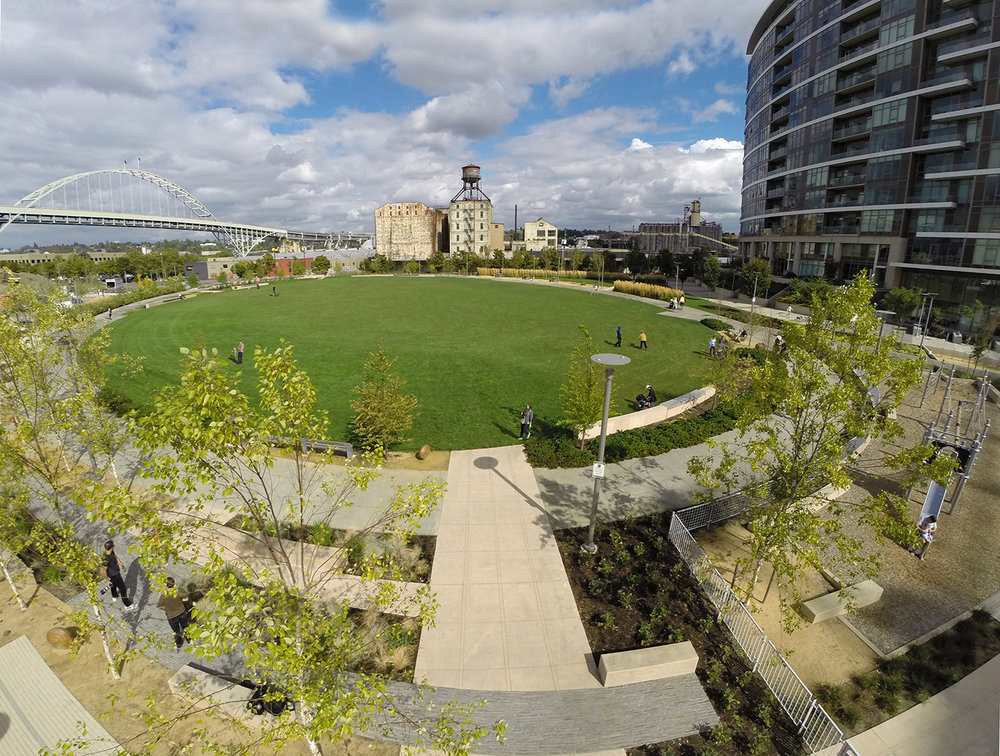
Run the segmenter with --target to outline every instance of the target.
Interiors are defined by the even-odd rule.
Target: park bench
[[[690,641],[679,643],[601,654],[598,669],[599,677],[604,687],[612,687],[660,679],[694,673],[699,659],[698,655]]]
[[[801,613],[810,624],[815,624],[847,613],[849,600],[841,591],[835,591],[801,603]],[[881,598],[884,589],[872,580],[866,580],[849,587],[850,597],[854,607],[859,608],[875,603]]]
[[[348,459],[352,459],[354,455],[353,446],[349,442],[345,442],[311,439],[301,439],[300,441],[303,451],[310,451],[325,452],[332,449],[334,453],[343,455]],[[294,441],[287,437],[272,437],[268,440],[272,446],[285,448],[294,446]]]

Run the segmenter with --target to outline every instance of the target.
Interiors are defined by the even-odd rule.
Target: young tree
[[[262,277],[269,275],[275,270],[276,264],[274,256],[271,252],[267,252],[258,260],[259,270],[258,274]]]
[[[649,262],[647,255],[634,249],[630,249],[625,258],[624,265],[633,276],[645,273],[648,271]]]
[[[311,268],[313,272],[319,275],[325,275],[331,269],[331,264],[330,259],[323,255],[318,255],[313,261]]]
[[[306,272],[306,267],[305,262],[301,259],[296,258],[292,263],[291,268],[291,274],[295,276],[303,276]]]
[[[705,258],[702,262],[701,280],[709,290],[714,292],[721,280],[722,274],[722,266],[717,256],[713,254]]]
[[[435,251],[430,256],[427,261],[428,270],[433,273],[441,270],[444,264],[446,258],[441,251]]]
[[[673,253],[668,249],[658,251],[654,258],[654,267],[661,273],[667,277],[672,279],[676,274],[675,259]]]
[[[409,260],[404,264],[403,268],[403,272],[408,275],[416,275],[420,273],[420,263],[415,260]]]
[[[506,259],[503,250],[493,250],[491,261],[491,266],[498,269],[505,267],[506,263]]]
[[[877,443],[900,436],[901,428],[890,416],[908,390],[920,379],[920,365],[917,361],[891,359],[890,350],[875,350],[880,323],[872,303],[873,283],[862,274],[849,286],[834,291],[825,302],[816,302],[808,323],[784,323],[785,352],[770,351],[762,364],[753,366],[741,381],[720,386],[734,396],[738,394],[744,411],[738,425],[739,441],[715,443],[716,457],[692,459],[688,469],[711,491],[744,492],[751,501],[745,515],[750,527],[746,555],[735,560],[734,588],[745,601],[751,597],[761,565],[770,563],[779,586],[782,614],[787,626],[794,626],[793,604],[801,600],[801,580],[805,569],[818,569],[835,560],[840,570],[857,575],[873,575],[877,564],[863,552],[862,542],[843,528],[844,507],[853,506],[878,534],[892,530],[900,511],[900,500],[884,493],[856,505],[843,505],[824,491],[849,487],[851,480],[846,467],[845,440],[870,437]],[[874,405],[869,392],[874,387],[880,388],[880,401]],[[932,475],[948,477],[941,466],[927,468]]]
[[[766,296],[770,286],[771,275],[768,259],[757,257],[750,260],[743,265],[740,278],[743,292],[748,296]]]
[[[351,492],[365,489],[378,475],[376,457],[347,467],[342,484],[330,479],[330,466],[308,454],[298,439],[327,437],[327,420],[314,411],[316,392],[308,376],[297,368],[290,346],[283,343],[273,353],[257,347],[254,356],[259,378],[257,402],[251,401],[214,351],[186,350],[179,385],[161,391],[150,414],[135,421],[136,442],[144,454],[146,474],[158,492],[184,500],[167,506],[122,499],[122,507],[103,513],[113,520],[141,519],[144,525],[143,565],[161,577],[166,562],[195,559],[210,586],[198,604],[197,621],[189,630],[200,657],[209,661],[234,651],[242,654],[247,678],[268,682],[297,703],[294,715],[268,719],[255,747],[270,753],[291,739],[304,738],[313,754],[321,753],[323,741],[403,726],[426,734],[435,748],[464,750],[483,731],[461,723],[462,711],[430,714],[427,721],[415,722],[399,711],[383,676],[351,671],[392,635],[392,625],[370,626],[357,622],[341,587],[351,570],[373,610],[431,621],[433,600],[427,588],[412,593],[401,590],[401,567],[391,548],[373,549],[357,558],[355,549],[322,550],[280,538],[290,530],[301,540],[310,527],[327,526],[339,509],[350,505]],[[364,544],[381,535],[385,543],[408,544],[418,521],[434,509],[443,493],[442,485],[431,480],[396,491],[359,535]],[[246,523],[251,535],[243,546],[232,541],[216,523],[234,518]],[[286,458],[278,462],[270,449],[272,437],[293,439]]]
[[[921,305],[921,295],[919,291],[907,288],[898,288],[890,291],[886,294],[882,301],[882,308],[895,313],[901,322],[906,321]]]
[[[414,412],[418,405],[417,397],[402,393],[406,382],[391,372],[397,360],[389,356],[383,346],[379,345],[375,352],[371,353],[366,360],[362,383],[353,390],[359,395],[350,404],[356,415],[351,424],[352,430],[366,448],[387,450],[393,445],[403,441],[413,422]]]
[[[603,368],[590,357],[597,352],[597,348],[587,328],[579,324],[581,335],[574,348],[572,360],[568,369],[566,379],[560,390],[564,419],[559,423],[574,430],[581,450],[585,445],[584,430],[602,419],[605,381]]]

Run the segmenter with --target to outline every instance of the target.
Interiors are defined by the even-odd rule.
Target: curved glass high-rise
[[[957,315],[960,304],[1000,306],[1000,0],[774,0],[764,13],[750,38],[741,229],[742,254],[769,258],[774,273],[849,278],[862,269],[872,272],[879,286],[906,286],[939,293],[938,302]]]

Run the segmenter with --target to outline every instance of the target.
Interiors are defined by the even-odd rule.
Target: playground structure
[[[948,515],[953,514],[965,485],[969,478],[990,427],[990,421],[986,416],[986,405],[990,384],[986,373],[980,378],[976,397],[972,402],[952,401],[952,386],[955,376],[955,368],[951,367],[936,419],[927,426],[922,443],[932,445],[941,453],[952,455],[959,463],[954,475],[955,481],[950,499],[946,498],[949,486],[943,486],[931,481],[918,518],[918,523],[925,522],[930,516],[939,519],[943,505],[947,500],[950,505]],[[936,393],[944,373],[943,367],[929,372],[919,407],[922,408],[929,393]],[[947,415],[943,427],[940,422],[947,406]],[[963,419],[963,408],[966,413]]]

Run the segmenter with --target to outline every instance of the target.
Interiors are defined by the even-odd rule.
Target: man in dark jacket
[[[124,567],[114,550],[114,541],[108,540],[105,544],[105,554],[104,563],[102,567],[105,579],[110,587],[113,604],[120,594],[126,613],[133,609],[132,602],[127,596],[127,588],[122,577],[122,571]]]

